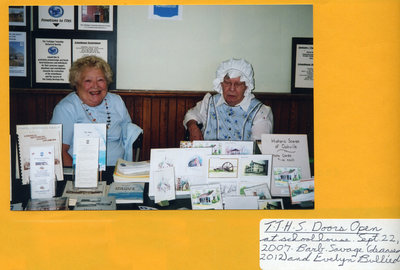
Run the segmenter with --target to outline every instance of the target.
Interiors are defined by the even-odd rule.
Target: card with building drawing
[[[226,155],[221,156],[209,157],[208,162],[208,178],[237,178],[238,176],[238,167],[239,159]]]
[[[191,185],[191,197],[192,209],[195,210],[218,209],[223,209],[222,198],[219,184],[214,184],[212,185]]]
[[[211,154],[211,148],[167,148],[165,149],[151,149],[150,162],[149,191],[149,195],[152,199],[155,194],[156,186],[154,176],[154,172],[168,167],[174,167],[175,171],[175,189],[177,198],[190,197],[190,185],[206,184],[207,167],[206,164],[206,157]]]
[[[281,199],[270,199],[266,200],[259,200],[258,203],[258,209],[263,210],[275,210],[284,209],[283,202],[283,200]]]
[[[311,175],[309,155],[308,148],[307,135],[303,134],[263,134],[261,142],[261,152],[264,154],[273,154],[273,169],[276,167],[292,167],[301,168],[301,175],[302,179],[310,179]],[[271,194],[274,196],[289,196],[288,183],[284,181],[274,185],[271,184]]]
[[[239,162],[240,163],[239,170],[239,177],[241,181],[245,181],[258,182],[258,184],[264,183],[270,185],[272,172],[272,155],[241,155]]]
[[[264,184],[260,184],[244,188],[243,191],[246,197],[247,196],[259,196],[257,197],[261,200],[272,199],[268,185],[266,183]]]
[[[303,179],[298,181],[289,183],[290,192],[291,200],[292,204],[300,204],[301,202],[310,201],[314,201],[314,179],[310,179],[304,180]]]
[[[162,202],[160,201],[165,201],[174,200],[175,198],[175,182],[174,167],[168,167],[155,171],[154,172],[154,179],[156,187],[155,192],[155,203]]]
[[[289,182],[296,182],[300,180],[302,178],[301,173],[301,168],[297,167],[274,167],[272,171],[273,176],[271,182],[271,194],[274,196],[286,196],[286,197],[290,196],[289,189]]]
[[[221,182],[220,184],[219,182],[221,189],[221,193],[223,197],[228,196],[236,196],[238,194],[237,191],[237,182]]]
[[[192,144],[192,147],[198,148],[211,147],[212,149],[212,154],[215,155],[246,155],[253,154],[254,148],[254,142],[252,141],[198,141],[194,140]]]

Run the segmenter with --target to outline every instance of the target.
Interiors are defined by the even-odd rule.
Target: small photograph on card
[[[302,180],[295,182],[291,182],[289,185],[290,189],[290,193],[292,204],[300,204],[301,202],[310,201],[314,201],[314,181],[315,180],[312,179],[308,180]]]
[[[260,200],[258,201],[259,209],[262,210],[275,210],[284,209],[283,203],[282,199],[270,199],[268,200]]]
[[[191,197],[192,209],[196,210],[197,209],[223,209],[222,199],[221,192],[219,184],[216,184],[212,185],[206,185],[192,186],[191,189]]]
[[[219,158],[215,157],[217,158],[210,158],[209,160],[208,173],[208,177],[211,178],[237,178],[238,176],[238,159],[236,158]]]
[[[297,167],[274,167],[273,170],[273,177],[275,184],[275,186],[280,187],[288,187],[288,183],[291,182],[297,181],[301,179],[301,168]]]
[[[109,23],[110,21],[110,6],[81,6],[81,11],[80,9],[81,16],[80,18],[82,22],[99,23]]]

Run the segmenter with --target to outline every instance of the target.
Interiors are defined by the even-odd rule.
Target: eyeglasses
[[[222,85],[227,88],[231,88],[233,84],[234,89],[241,88],[241,87],[245,87],[245,82],[237,82],[233,83],[229,81],[222,81]]]

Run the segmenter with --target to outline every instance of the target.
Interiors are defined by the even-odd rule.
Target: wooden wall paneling
[[[143,119],[142,126],[141,126],[143,130],[143,151],[141,157],[144,160],[149,160],[150,158],[151,141],[150,137],[151,131],[151,98],[149,97],[144,97],[143,100]]]
[[[204,96],[205,92],[155,91],[112,91],[121,96],[125,103],[134,123],[138,125],[144,130],[143,145],[140,156],[140,160],[148,160],[150,156],[150,149],[156,147],[179,147],[179,143],[184,137],[185,131],[182,123],[186,111],[194,106]],[[274,134],[308,134],[309,140],[310,157],[313,155],[313,136],[314,132],[313,123],[313,97],[309,95],[301,95],[266,93],[256,93],[256,97],[260,99],[263,103],[271,107],[274,115]],[[15,124],[44,124],[49,123],[55,105],[72,90],[24,89],[10,89],[10,132],[15,133]]]
[[[133,104],[133,115],[132,119],[133,123],[134,123],[141,127],[143,126],[143,121],[144,115],[143,117],[144,111],[144,99],[141,95],[140,97],[131,97],[130,99],[134,101]]]
[[[290,105],[290,110],[289,129],[289,134],[295,134],[300,132],[300,130],[298,130],[298,126],[299,110],[297,103],[295,100],[291,100]]]
[[[160,100],[160,107],[159,114],[160,112],[159,119],[159,125],[158,129],[159,135],[159,147],[162,148],[168,148],[168,124],[169,104],[169,100],[172,98],[164,98]]]
[[[63,94],[59,94],[57,95],[46,95],[45,106],[45,123],[49,123],[52,117],[54,108],[63,97],[65,97],[65,95]]]
[[[45,102],[46,96],[42,95],[37,99],[36,106],[36,123],[45,123],[45,124],[49,123],[49,120],[46,119],[47,114],[45,108]]]
[[[280,99],[276,99],[278,100],[274,100],[274,102],[271,107],[273,113],[274,119],[274,129],[273,133],[281,134],[285,134],[289,133],[290,110],[290,103]]]
[[[177,122],[176,123],[177,115],[177,98],[175,97],[171,97],[170,99],[169,97],[168,108],[168,114],[167,123],[168,121],[167,130],[167,143],[168,147],[175,147],[176,138]]]
[[[126,107],[128,111],[132,121],[133,121],[133,120],[135,113],[134,104],[135,100],[126,96],[121,96],[122,99],[125,104]]]
[[[160,148],[159,142],[160,136],[160,98],[156,98],[152,97],[151,100],[151,123],[150,144],[150,148]]]
[[[186,107],[186,98],[184,97],[180,97],[178,98],[177,99],[177,109],[176,128],[177,132],[176,133],[176,139],[175,143],[177,147],[179,146],[179,142],[184,139],[184,135],[185,131],[183,124],[183,122],[184,116],[187,110]]]

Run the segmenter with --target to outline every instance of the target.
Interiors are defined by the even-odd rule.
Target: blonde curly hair
[[[102,58],[95,56],[86,56],[74,61],[69,71],[69,81],[72,88],[72,89],[76,90],[76,87],[81,78],[81,74],[84,69],[89,68],[97,68],[101,70],[104,74],[107,84],[108,86],[112,81],[112,79],[113,73],[108,63],[103,60]]]

